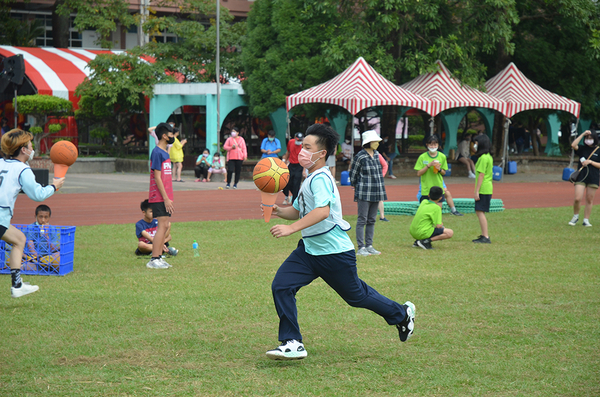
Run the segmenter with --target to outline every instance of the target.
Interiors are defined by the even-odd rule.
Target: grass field
[[[480,234],[476,216],[444,217],[445,224],[456,231],[453,240],[434,244],[434,251],[414,250],[408,230],[411,217],[391,216],[392,222],[377,224],[374,245],[383,255],[358,259],[359,275],[378,291],[401,303],[410,299],[417,307],[415,334],[406,344],[399,341],[396,330],[372,312],[349,307],[319,279],[298,293],[299,318],[309,358],[289,363],[267,360],[264,351],[276,347],[278,322],[269,287],[277,268],[298,243],[299,235],[277,240],[269,236],[268,227],[282,220],[272,219],[270,225],[254,220],[174,224],[174,245],[182,250],[169,270],[146,270],[146,260],[132,256],[135,245],[134,225],[109,225],[77,227],[75,271],[65,277],[24,277],[41,288],[38,293],[18,299],[9,298],[9,276],[1,277],[4,292],[0,298],[1,339],[0,344],[0,395],[107,396],[141,395],[173,396],[600,396],[600,273],[598,255],[600,223],[592,228],[566,226],[572,211],[568,208],[513,210],[488,215],[492,245],[475,245],[470,242]],[[190,250],[193,238],[200,242],[201,258],[194,258]],[[347,218],[354,227],[356,217]]]

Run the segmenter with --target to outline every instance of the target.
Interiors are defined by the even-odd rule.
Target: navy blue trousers
[[[406,316],[406,312],[403,306],[380,294],[358,277],[357,272],[355,251],[351,250],[343,253],[319,256],[314,256],[305,252],[304,242],[300,240],[297,247],[290,255],[278,270],[272,284],[272,292],[277,313],[280,319],[279,328],[279,340],[282,342],[290,339],[303,340],[297,320],[296,294],[300,288],[309,284],[319,276],[344,299],[350,306],[369,309],[383,317],[389,325],[394,325],[402,322]]]

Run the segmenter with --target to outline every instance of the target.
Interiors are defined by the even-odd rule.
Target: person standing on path
[[[240,179],[241,169],[243,161],[247,159],[247,150],[244,138],[239,135],[239,131],[234,127],[231,132],[231,136],[227,139],[223,147],[227,152],[227,181],[226,188],[229,189],[232,178],[232,174],[235,173],[235,180],[233,185],[233,189],[237,189],[237,185]]]

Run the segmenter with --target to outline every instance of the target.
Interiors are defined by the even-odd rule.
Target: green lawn
[[[358,259],[359,275],[378,291],[401,303],[410,299],[417,307],[415,334],[406,344],[399,341],[396,330],[372,312],[349,307],[319,279],[298,293],[299,319],[308,353],[306,360],[279,363],[266,358],[265,351],[276,346],[278,322],[269,287],[278,267],[296,245],[299,235],[277,240],[268,233],[269,226],[281,221],[273,218],[269,225],[257,220],[173,224],[174,245],[181,250],[168,270],[145,269],[146,260],[132,255],[135,247],[134,225],[106,225],[77,228],[75,271],[64,277],[23,277],[41,287],[39,293],[13,300],[8,293],[9,276],[1,277],[5,292],[0,298],[0,315],[3,337],[0,343],[0,395],[110,396],[141,395],[164,396],[306,396],[600,396],[600,292],[598,251],[600,222],[593,228],[567,226],[572,210],[565,208],[513,210],[488,215],[492,246],[473,245],[470,240],[480,235],[476,216],[444,217],[447,226],[456,231],[453,240],[434,244],[433,252],[413,248],[408,229],[412,217],[390,216],[391,222],[377,224],[374,247],[384,252],[381,256]],[[193,258],[190,245],[195,238],[200,244],[201,258]],[[353,227],[357,217],[347,217]]]

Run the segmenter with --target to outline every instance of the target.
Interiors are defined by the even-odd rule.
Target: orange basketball
[[[58,141],[51,146],[50,155],[51,161],[55,164],[60,164],[70,166],[75,162],[78,156],[78,151],[76,147],[72,142],[68,141]]]
[[[255,184],[258,188],[260,190],[267,193],[276,193],[282,190],[287,184],[290,178],[289,170],[283,161],[275,157],[269,157],[261,160],[255,166],[253,173],[253,179]]]

